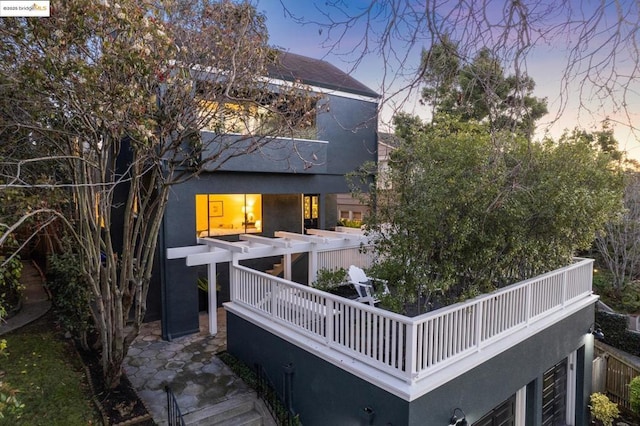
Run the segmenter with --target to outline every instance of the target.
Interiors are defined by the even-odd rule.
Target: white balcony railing
[[[317,342],[326,347],[410,384],[421,381],[434,373],[475,353],[489,349],[507,337],[544,323],[554,313],[562,316],[564,312],[570,312],[592,295],[592,259],[578,259],[571,265],[482,296],[412,318],[396,314],[288,281],[238,265],[232,265],[232,301],[266,320],[285,328],[293,335],[297,334]]]

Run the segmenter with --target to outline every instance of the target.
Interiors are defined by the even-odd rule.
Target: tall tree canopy
[[[52,215],[64,222],[80,260],[81,272],[90,290],[90,305],[102,348],[102,365],[107,382],[115,386],[120,379],[122,361],[144,318],[147,295],[161,221],[171,186],[198,174],[203,164],[221,164],[229,158],[251,152],[271,141],[269,137],[293,126],[294,118],[280,107],[285,103],[295,109],[297,101],[311,107],[299,85],[274,89],[263,77],[268,66],[278,59],[269,45],[263,17],[248,2],[216,1],[112,1],[71,0],[55,4],[50,19],[9,18],[0,20],[0,127],[2,166],[0,190],[67,190],[67,209],[51,206],[28,214]],[[234,142],[223,136],[227,129],[219,122],[226,103],[241,105],[235,110],[245,111],[258,106],[275,116],[282,117]],[[204,146],[199,130],[207,126],[218,133]],[[38,170],[57,170],[43,179]],[[7,235],[0,235],[1,245]]]
[[[460,60],[457,45],[452,42],[449,37],[445,37],[422,54],[422,75],[425,85],[422,91],[423,102],[429,104],[436,115],[444,113],[456,115],[462,120],[488,121],[490,130],[507,130],[518,131],[530,138],[535,131],[535,122],[547,113],[546,100],[533,96],[535,82],[525,74],[507,76],[496,55],[487,48],[481,49],[471,61]]]
[[[594,148],[590,142],[570,135],[557,142],[531,143],[524,137],[505,131],[491,134],[487,123],[467,122],[446,116],[427,124],[408,116],[396,116],[397,134],[403,142],[391,155],[388,172],[382,178],[386,184],[370,188],[377,203],[367,224],[376,241],[375,249],[380,255],[375,274],[397,286],[391,290],[402,303],[421,301],[423,312],[435,300],[450,302],[519,281],[570,263],[577,250],[590,247],[597,232],[620,206],[621,194],[620,177],[608,154]]]

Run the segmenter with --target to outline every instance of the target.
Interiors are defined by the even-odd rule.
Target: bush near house
[[[619,415],[619,410],[617,405],[613,402],[611,402],[607,396],[601,393],[593,393],[590,398],[590,405],[589,405],[593,419],[600,421],[603,426],[612,426],[613,422]]]
[[[64,328],[80,343],[83,348],[88,348],[87,337],[93,326],[93,322],[90,310],[91,293],[88,285],[82,275],[80,259],[77,254],[69,250],[59,254],[49,256],[49,267],[47,273],[46,287],[50,290],[53,296],[53,304],[57,319]]]
[[[627,316],[600,311],[596,313],[596,321],[600,326],[605,336],[605,343],[616,348],[636,356],[640,356],[640,333],[631,332],[627,328]]]
[[[640,415],[640,376],[635,376],[637,377],[633,378],[629,384],[629,395],[630,405],[632,410],[636,415]]]

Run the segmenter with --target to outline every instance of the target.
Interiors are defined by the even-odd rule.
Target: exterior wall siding
[[[274,231],[302,232],[302,223],[300,194],[318,194],[322,196],[319,226],[323,228],[332,228],[337,222],[335,197],[331,194],[346,193],[350,190],[344,175],[355,170],[365,162],[377,160],[377,102],[328,95],[325,99],[329,109],[324,109],[317,116],[318,140],[325,142],[301,141],[298,146],[303,156],[315,154],[317,163],[308,168],[302,167],[296,153],[291,153],[291,159],[282,153],[287,150],[264,151],[238,157],[214,170],[213,169],[175,187],[171,192],[161,231],[157,267],[153,274],[158,278],[151,287],[148,297],[149,319],[162,318],[163,338],[169,340],[198,331],[199,298],[196,284],[199,269],[186,267],[184,259],[170,260],[165,259],[167,248],[195,245],[195,195],[205,193],[263,193],[263,235],[272,236]],[[228,297],[228,291],[222,290],[221,297]],[[226,269],[221,266],[222,276]],[[279,159],[271,158],[277,154]]]
[[[587,398],[590,393],[591,373],[589,369],[593,355],[593,344],[586,332],[593,321],[594,307],[590,306],[544,330],[484,363],[411,402],[405,401],[362,380],[269,333],[248,321],[228,312],[228,350],[248,365],[262,364],[277,386],[283,385],[282,365],[293,364],[293,404],[304,425],[349,424],[367,424],[363,418],[364,408],[369,407],[375,412],[373,424],[414,425],[446,425],[454,408],[462,408],[470,425],[522,388],[527,387],[528,400],[527,425],[536,425],[542,408],[541,395],[541,383],[543,372],[577,349],[579,358],[573,368],[577,368],[576,425],[587,424]]]

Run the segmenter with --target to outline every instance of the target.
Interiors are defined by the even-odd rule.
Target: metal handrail
[[[295,415],[291,406],[291,389],[287,390],[285,384],[285,394],[289,394],[283,397],[276,391],[273,383],[265,371],[260,364],[255,364],[257,381],[256,391],[259,398],[263,400],[269,411],[280,426],[296,426],[301,424],[297,415]]]
[[[175,395],[169,386],[165,386],[165,390],[167,394],[167,408],[168,426],[186,426],[178,404]]]

